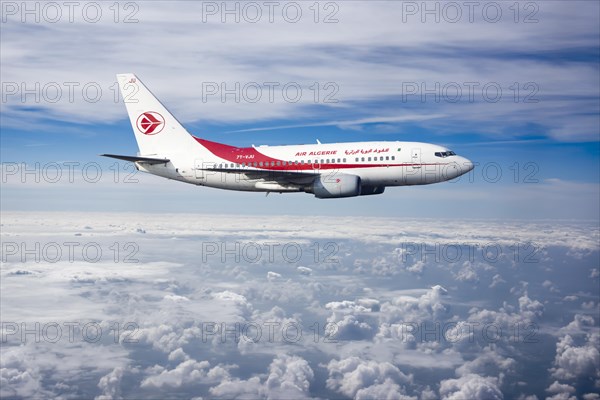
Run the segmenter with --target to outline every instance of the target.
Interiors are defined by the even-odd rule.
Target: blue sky
[[[48,10],[39,9],[40,22],[19,10],[4,11],[2,27],[2,163],[16,165],[40,163],[40,169],[52,162],[100,163],[106,176],[114,162],[96,156],[102,153],[135,154],[137,149],[121,98],[115,98],[115,73],[135,72],[195,136],[237,145],[380,140],[422,141],[443,144],[480,164],[471,177],[452,183],[416,188],[389,188],[383,196],[337,201],[318,201],[309,195],[275,196],[217,191],[142,176],[139,185],[91,185],[86,182],[40,185],[20,172],[3,178],[2,209],[152,211],[187,210],[192,203],[210,212],[412,216],[496,218],[598,218],[599,186],[599,5],[595,2],[553,2],[519,3],[519,14],[501,2],[502,17],[493,23],[477,9],[472,22],[465,16],[455,23],[440,7],[440,22],[419,10],[409,13],[410,2],[339,2],[334,9],[322,9],[317,24],[308,3],[298,3],[304,14],[295,24],[275,12],[273,24],[264,19],[252,24],[244,13],[237,23],[231,15],[209,14],[206,4],[139,2],[136,9],[122,9],[116,24],[107,5],[97,23],[90,23],[77,11],[72,24],[65,17],[54,23]],[[256,82],[262,89],[262,98],[255,102],[242,93],[238,102],[233,96],[207,95],[207,85],[224,85],[230,89]],[[291,102],[279,88],[291,83],[303,89],[298,102]],[[322,23],[325,14],[334,11],[335,23]],[[266,82],[277,83],[270,102]],[[135,23],[123,23],[123,17],[134,11]],[[91,101],[98,86],[103,93]],[[315,81],[320,91],[315,99]],[[69,85],[75,88],[69,100]],[[502,178],[493,178],[499,169]]]

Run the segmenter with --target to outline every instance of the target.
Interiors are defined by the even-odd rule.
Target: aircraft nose
[[[455,178],[465,174],[472,170],[473,170],[474,166],[473,162],[466,158],[459,155],[452,163],[452,170],[451,174],[453,178]]]
[[[460,162],[461,169],[463,170],[463,174],[468,172],[474,169],[474,165],[473,162],[466,158],[462,157],[460,158],[462,159]]]

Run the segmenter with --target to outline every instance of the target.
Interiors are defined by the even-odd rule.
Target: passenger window
[[[371,161],[371,157],[368,157],[368,161]]]
[[[395,160],[395,156],[391,156],[391,159],[394,160]]]
[[[359,158],[355,158],[355,162],[359,162]]]
[[[346,163],[346,158],[343,158],[343,162]]]
[[[364,162],[365,160],[364,156],[363,158],[362,156],[361,161]]]
[[[389,156],[387,156],[385,157],[386,161],[389,161]]]

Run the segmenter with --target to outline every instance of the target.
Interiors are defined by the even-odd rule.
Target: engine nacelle
[[[355,175],[343,174],[336,174],[331,176],[319,176],[313,183],[311,192],[318,198],[338,198],[359,196],[361,193],[360,177]]]

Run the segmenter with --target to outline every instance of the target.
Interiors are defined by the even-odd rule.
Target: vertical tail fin
[[[117,78],[121,92],[130,120],[141,155],[152,156],[170,157],[174,154],[184,153],[198,144],[195,140],[180,123],[146,87],[134,74],[128,73],[126,74],[118,74]]]

